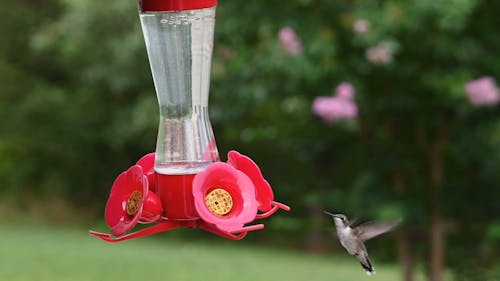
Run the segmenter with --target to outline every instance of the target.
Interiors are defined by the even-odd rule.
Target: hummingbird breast
[[[341,245],[346,249],[349,254],[354,255],[356,254],[359,247],[359,242],[353,234],[352,229],[349,227],[344,227],[346,228],[337,229],[337,234],[339,238]]]

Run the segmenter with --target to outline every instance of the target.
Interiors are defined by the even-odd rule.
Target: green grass
[[[0,225],[0,280],[10,281],[27,280],[47,281],[68,280],[138,281],[171,280],[179,281],[196,280],[238,281],[255,280],[271,280],[302,281],[331,280],[340,281],[355,280],[386,281],[399,280],[400,275],[396,266],[389,266],[375,263],[378,275],[367,277],[355,259],[348,256],[318,256],[265,248],[257,245],[253,246],[239,242],[223,243],[211,243],[200,241],[178,241],[151,237],[114,244],[110,244],[89,236],[84,230],[58,227],[11,225]]]

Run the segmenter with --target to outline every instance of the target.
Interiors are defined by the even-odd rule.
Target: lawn
[[[88,236],[84,229],[25,225],[0,225],[0,280],[5,281],[31,280],[44,281],[70,280],[137,281],[172,280],[178,281],[199,280],[235,281],[258,280],[314,281],[325,280],[345,281],[350,280],[382,280],[386,281],[399,280],[399,272],[396,266],[375,263],[377,275],[367,277],[354,258],[346,256],[317,256],[244,244],[240,242],[222,243],[209,243],[202,241],[178,241],[151,237],[114,244],[110,244]]]

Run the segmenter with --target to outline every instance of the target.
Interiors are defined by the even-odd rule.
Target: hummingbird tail
[[[374,268],[371,263],[367,255],[365,253],[365,255],[359,258],[361,266],[364,268],[368,276],[369,275],[375,274],[375,272]]]

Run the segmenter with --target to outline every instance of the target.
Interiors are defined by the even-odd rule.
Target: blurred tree
[[[7,183],[3,191],[19,198],[38,196],[63,196],[71,198],[81,204],[87,204],[98,198],[105,198],[110,184],[116,174],[154,145],[156,133],[156,116],[147,113],[154,111],[156,107],[144,45],[138,25],[134,4],[116,1],[105,5],[96,1],[49,1],[42,5],[36,1],[21,1],[3,10],[8,12],[4,17],[7,37],[13,40],[12,44],[2,44],[5,54],[2,58],[3,83],[1,107],[3,130],[0,148],[6,152],[2,156],[1,182]],[[10,10],[18,10],[23,16],[21,21],[18,12],[11,14]]]
[[[467,81],[480,75],[489,74],[499,77],[497,62],[481,60],[491,46],[499,46],[500,41],[487,36],[478,36],[473,23],[477,17],[488,18],[490,8],[496,10],[489,1],[461,1],[421,2],[417,5],[410,1],[405,2],[379,1],[377,10],[373,4],[361,3],[355,7],[353,17],[366,19],[372,25],[367,33],[357,34],[352,45],[366,49],[380,42],[386,42],[392,57],[388,62],[375,61],[365,52],[366,64],[363,72],[360,65],[345,63],[344,65],[354,67],[353,73],[358,73],[363,82],[360,86],[361,121],[371,141],[375,142],[380,159],[387,159],[387,166],[377,174],[389,177],[396,196],[403,200],[405,216],[411,221],[420,220],[420,232],[428,231],[429,280],[442,280],[445,255],[445,243],[450,223],[462,228],[478,220],[465,213],[469,205],[482,203],[472,201],[468,190],[456,193],[457,182],[467,181],[470,188],[479,182],[488,179],[489,183],[481,188],[484,207],[490,205],[493,209],[484,208],[485,215],[497,208],[487,203],[493,195],[488,187],[498,185],[495,178],[499,171],[483,174],[489,169],[488,158],[481,153],[487,149],[497,163],[500,158],[494,148],[500,144],[491,137],[499,130],[498,107],[473,108],[465,98],[464,87]],[[472,168],[473,172],[469,175],[470,166],[455,167],[459,159],[472,156],[481,163]],[[453,151],[462,141],[468,141],[467,148],[469,155],[465,156],[463,151]],[[406,256],[406,279],[411,280],[411,258]],[[400,241],[400,253],[409,248],[411,243]],[[473,120],[475,129],[465,125]],[[472,130],[481,130],[482,134],[472,134]],[[408,239],[408,234],[399,239]],[[469,133],[476,136],[469,139]],[[469,243],[479,243],[474,239]],[[380,107],[369,105],[380,104]]]
[[[220,53],[214,63],[214,104],[213,117],[222,139],[241,146],[247,143],[262,154],[262,162],[270,163],[271,179],[279,184],[279,194],[288,196],[304,214],[309,206],[317,213],[320,205],[372,217],[404,216],[407,225],[397,233],[398,254],[404,269],[404,280],[412,280],[415,262],[428,260],[429,280],[441,280],[446,258],[450,259],[449,265],[460,271],[464,266],[462,247],[445,243],[462,237],[463,230],[472,227],[483,234],[498,217],[490,217],[498,211],[494,198],[498,191],[499,160],[497,135],[499,130],[498,105],[478,107],[468,101],[464,89],[468,81],[483,75],[499,77],[498,58],[494,51],[500,44],[494,27],[496,4],[489,1],[339,1],[332,3],[313,1],[291,1],[279,7],[281,12],[269,8],[273,3],[255,2],[259,8],[240,11],[237,4],[225,3],[220,8],[219,22],[224,22],[216,42]],[[349,81],[356,86],[359,115],[356,121],[342,121],[329,125],[315,119],[311,112],[312,99],[317,95],[327,96],[341,81]],[[480,235],[466,235],[467,240],[460,240],[469,249],[485,242]],[[227,18],[226,9],[246,17],[235,19]],[[295,51],[294,35],[303,44],[301,52]],[[277,31],[288,25],[284,40]],[[232,126],[229,120],[242,120]],[[289,27],[297,34],[290,36]]]

